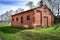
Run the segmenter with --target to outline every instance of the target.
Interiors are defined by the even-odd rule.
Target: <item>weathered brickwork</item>
[[[53,25],[54,23],[54,17],[52,13],[49,8],[45,5],[44,6],[33,9],[20,13],[13,15],[12,16],[12,21],[11,22],[12,26],[16,27],[27,28],[37,28],[44,27],[45,28]],[[21,19],[22,16],[23,19]],[[28,15],[28,20],[27,18]]]

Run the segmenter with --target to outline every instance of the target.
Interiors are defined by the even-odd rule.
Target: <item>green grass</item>
[[[21,36],[19,35],[21,35],[20,31],[25,30],[20,28],[15,28],[13,27],[9,24],[0,24],[1,25],[0,28],[0,32],[1,34],[0,35],[2,35],[4,39],[9,40],[22,40]]]
[[[60,40],[60,25],[59,28],[56,29],[55,31],[54,28],[55,28],[55,26],[52,27],[49,27],[49,28],[24,29],[24,28],[22,29],[22,28],[15,28],[15,27],[13,27],[10,24],[0,24],[0,39],[3,39],[3,40],[37,40],[38,39],[38,40],[44,40],[44,38],[48,38],[46,40],[56,40],[57,39],[57,40]],[[51,38],[49,39],[49,38]],[[55,39],[55,38],[57,38]],[[32,38],[31,38],[32,37]],[[35,38],[34,37],[35,37]],[[42,39],[41,39],[42,38]],[[54,39],[53,38],[54,38]]]

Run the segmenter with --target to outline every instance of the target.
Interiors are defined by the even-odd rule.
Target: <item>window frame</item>
[[[45,5],[44,10],[44,12],[47,12],[47,7]]]
[[[14,21],[14,18],[12,18],[12,21]]]
[[[17,22],[19,18],[17,16],[16,20]]]
[[[23,17],[21,17],[21,24],[23,24]]]
[[[27,18],[27,20],[30,20],[30,15],[28,15]]]

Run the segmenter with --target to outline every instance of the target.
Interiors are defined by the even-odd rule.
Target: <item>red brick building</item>
[[[54,17],[52,12],[45,4],[44,6],[42,0],[41,3],[39,7],[29,10],[28,10],[24,12],[13,15],[12,16],[12,21],[11,22],[12,26],[16,27],[27,28],[32,28],[45,27],[43,28],[51,26],[54,24]]]

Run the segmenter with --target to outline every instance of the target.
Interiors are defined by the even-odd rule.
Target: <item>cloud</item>
[[[19,7],[17,6],[13,6],[1,5],[0,8],[1,6],[0,11],[0,15],[3,14],[8,10],[15,10]]]
[[[14,11],[19,8],[22,8],[26,10],[29,9],[26,5],[26,3],[30,1],[34,2],[34,4],[38,4],[36,3],[40,0],[36,1],[38,0],[0,0],[0,15],[3,14],[8,10],[14,10]]]
[[[15,11],[16,10],[19,8],[22,8],[26,10],[29,8],[25,6],[24,7],[22,6],[13,6],[9,5],[11,6],[5,5],[1,5],[0,8],[1,6],[0,11],[0,15],[5,13],[6,11],[13,10]]]

